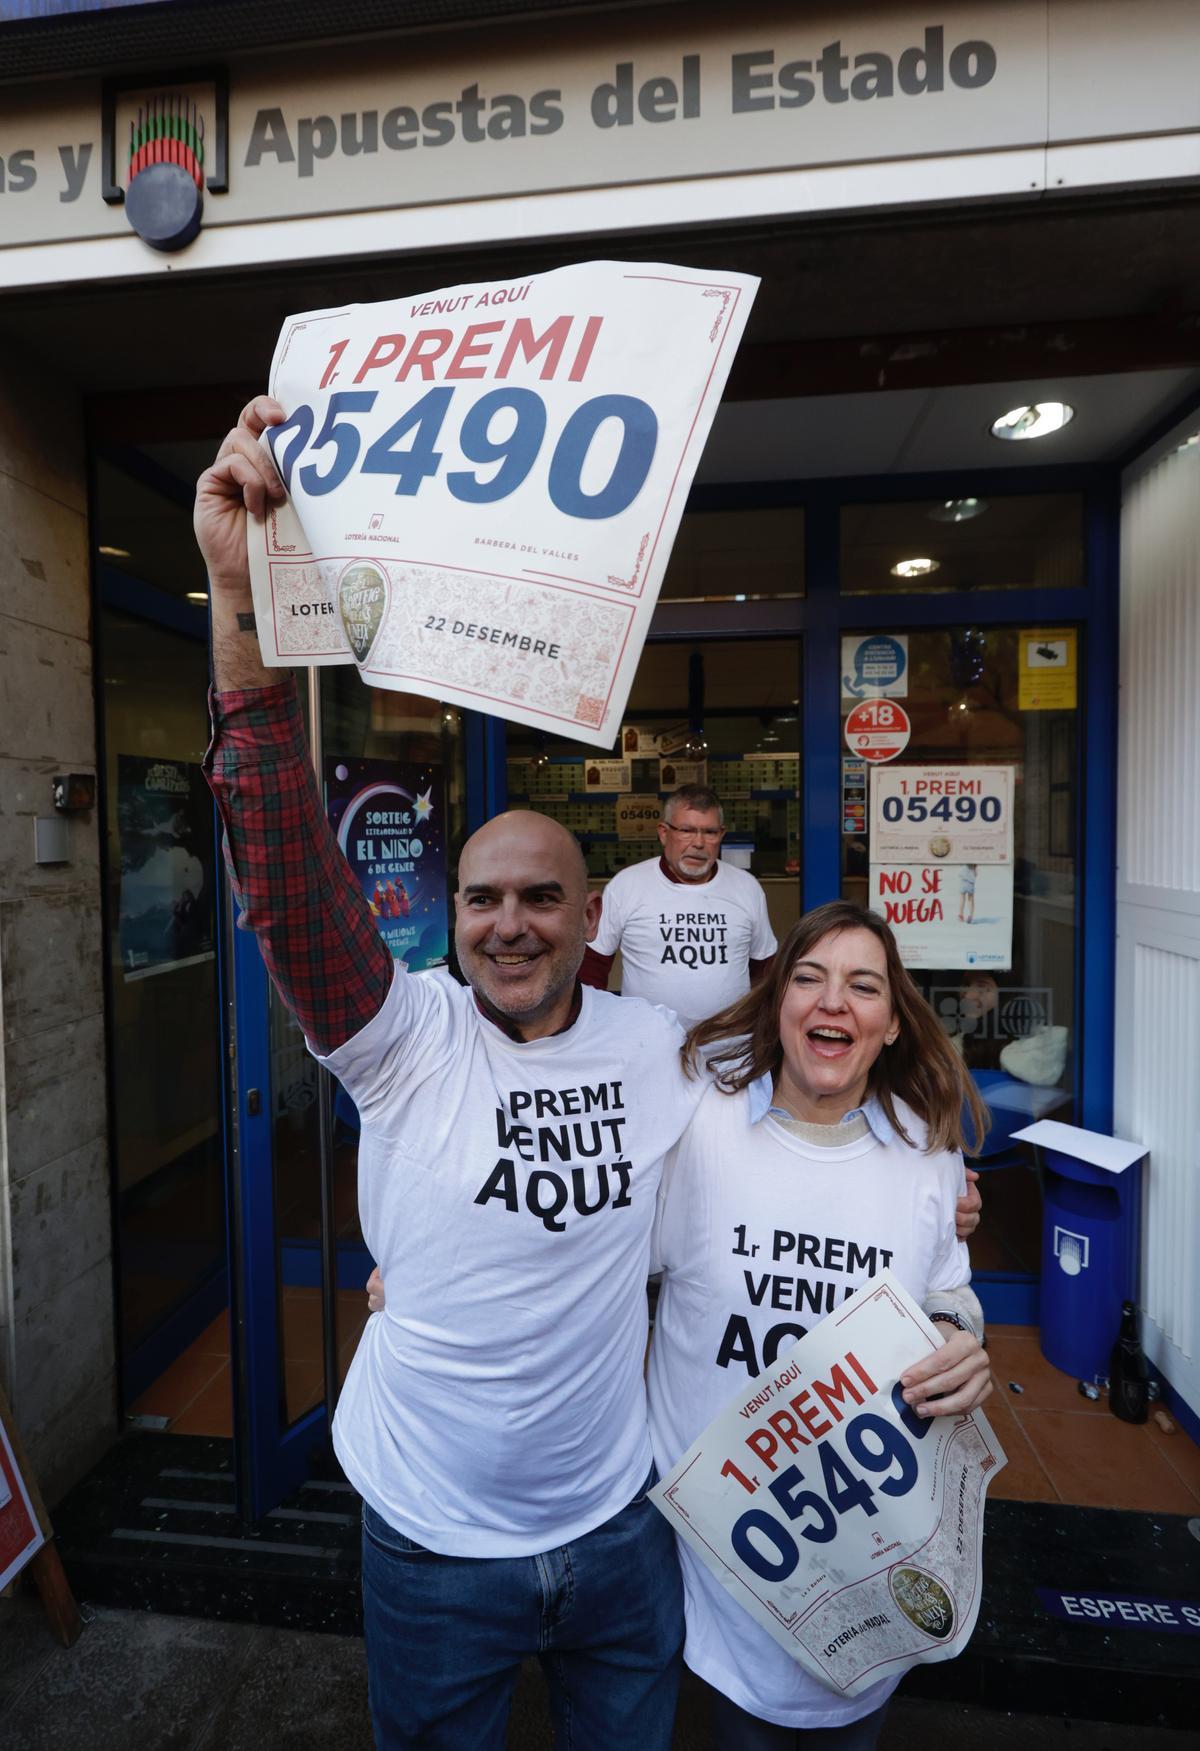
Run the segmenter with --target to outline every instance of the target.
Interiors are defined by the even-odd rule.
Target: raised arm
[[[265,426],[284,418],[279,404],[263,396],[249,404],[197,485],[194,529],[209,573],[215,683],[210,699],[213,734],[204,765],[225,829],[225,857],[245,925],[254,930],[273,981],[313,1046],[324,1056],[362,1029],[381,1007],[391,983],[394,964],[329,827],[305,742],[294,681],[288,672],[263,667],[256,637],[247,550],[247,518],[284,499],[284,488],[258,438]]]
[[[194,516],[195,533],[209,574],[215,688],[219,693],[286,685],[289,672],[265,668],[261,661],[254,625],[247,542],[249,515],[262,517],[272,505],[284,502],[285,490],[272,461],[258,441],[264,428],[281,422],[285,410],[271,398],[263,396],[247,404],[236,427],[227,434],[212,465],[198,478]]]

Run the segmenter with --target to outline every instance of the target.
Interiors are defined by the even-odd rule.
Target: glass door
[[[122,1402],[135,1426],[228,1434],[230,1391],[224,1319],[228,1296],[225,1239],[225,1192],[220,1129],[221,1064],[217,1023],[216,855],[211,800],[200,768],[206,737],[204,643],[129,613],[105,606],[99,617],[104,722],[110,1092]]]
[[[1043,1249],[1041,1193],[1033,1153],[1013,1135],[1038,1117],[1076,1121],[1087,1016],[1080,1002],[1082,736],[1088,645],[1083,618],[1084,504],[1079,494],[1049,493],[848,505],[842,509],[840,586],[843,600],[871,594],[878,617],[841,636],[841,893],[884,914],[897,933],[901,953],[990,1111],[991,1126],[975,1165],[986,1172],[986,1219],[970,1249],[977,1277],[990,1287],[992,1317],[1028,1316]],[[893,619],[881,599],[888,591],[908,599]],[[965,861],[955,847],[970,842],[979,848],[979,863]],[[937,597],[953,593],[957,612],[937,613]],[[967,597],[979,618],[960,618]],[[987,832],[988,809],[1004,829]]]
[[[351,1097],[310,1057],[298,1025],[270,985],[253,936],[234,928],[228,933],[232,974],[230,1000],[235,1128],[233,1223],[237,1319],[237,1453],[241,1499],[250,1518],[258,1518],[299,1485],[326,1446],[333,1409],[367,1317],[365,1283],[373,1264],[357,1215],[359,1117]],[[466,744],[479,729],[470,716],[428,700],[365,688],[351,669],[326,669],[309,693],[310,744],[330,823],[393,957],[412,974],[449,964],[452,872],[467,825]]]

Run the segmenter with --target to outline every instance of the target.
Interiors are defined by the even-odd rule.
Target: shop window
[[[101,610],[105,767],[104,800],[107,843],[113,1146],[125,1396],[132,1402],[225,1304],[225,1222],[224,1179],[218,1122],[220,1066],[216,995],[216,861],[211,802],[200,767],[208,735],[206,646],[110,609]]]
[[[1078,888],[1075,817],[1078,800],[1081,631],[1076,628],[981,629],[961,626],[927,631],[854,635],[881,652],[897,645],[904,659],[892,693],[867,705],[843,696],[842,893],[883,913],[895,927],[903,956],[992,1111],[993,1124],[982,1158],[988,1174],[989,1222],[972,1254],[975,1268],[1036,1273],[1039,1267],[1040,1219],[1036,1179],[1010,1134],[1037,1116],[1074,1119],[1074,1088],[1082,1019],[1075,1010]],[[983,819],[985,796],[1005,797],[1012,830],[1005,864],[991,864],[984,836],[976,864],[957,861],[953,847],[962,821]],[[890,858],[880,849],[884,796],[906,785],[908,795],[889,809],[902,828],[921,784],[910,851]],[[884,762],[869,757],[871,735],[891,737],[884,750],[900,749]],[[867,718],[887,719],[878,731]]]
[[[743,859],[764,883],[776,935],[782,935],[798,915],[800,850],[800,647],[797,639],[651,643],[643,651],[620,736],[612,749],[599,750],[514,725],[508,729],[509,805],[536,809],[557,818],[579,838],[596,887],[627,865],[657,855],[656,810],[622,808],[622,798],[641,797],[658,805],[681,783],[709,783],[723,800],[727,832],[723,854]]]
[[[1083,500],[1077,493],[978,498],[962,497],[899,503],[866,503],[844,506],[840,519],[841,587],[844,594],[927,593],[955,591],[1079,587],[1084,583]]]
[[[95,521],[98,562],[103,566],[114,568],[173,597],[186,599],[191,591],[198,634],[203,632],[208,583],[205,568],[193,535],[190,484],[211,458],[215,446],[195,445],[177,447],[185,453],[169,458],[180,467],[176,474],[150,458],[152,452],[174,447],[148,446],[130,458],[130,466],[147,468],[146,480],[100,457],[96,463]],[[159,476],[172,496],[152,484]]]
[[[787,508],[689,512],[683,517],[660,593],[662,601],[736,601],[803,596],[805,592],[804,561],[805,522],[803,509]]]

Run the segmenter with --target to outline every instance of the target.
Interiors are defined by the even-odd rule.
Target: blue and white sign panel
[[[875,634],[868,636],[843,636],[841,643],[842,693],[844,698],[906,697],[908,693],[908,638],[906,634],[892,635]]]
[[[271,390],[289,417],[265,436],[291,496],[288,505],[262,522],[250,544],[263,659],[270,665],[356,662],[365,682],[473,707],[604,747],[613,744],[691,482],[758,285],[754,278],[657,265],[599,262],[508,282],[478,283],[382,303],[304,313],[285,322],[272,365]]]

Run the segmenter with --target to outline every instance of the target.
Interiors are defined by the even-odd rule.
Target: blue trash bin
[[[1047,1360],[1070,1376],[1088,1381],[1108,1374],[1112,1347],[1119,1331],[1122,1301],[1137,1299],[1143,1148],[1052,1121],[1042,1121],[1014,1135],[1041,1145],[1043,1152],[1043,1239],[1040,1296],[1040,1347]]]

